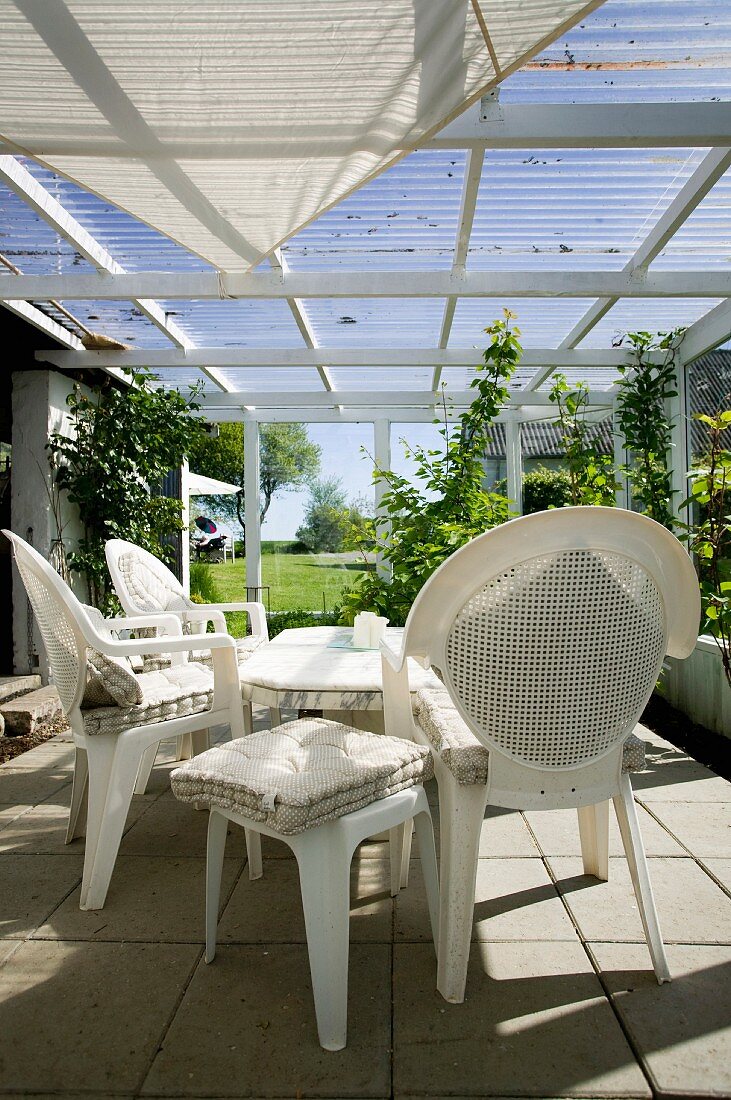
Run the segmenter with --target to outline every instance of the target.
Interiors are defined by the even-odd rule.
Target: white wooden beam
[[[391,466],[391,425],[389,420],[385,418],[380,418],[374,421],[374,455],[375,465],[382,470],[389,470]],[[374,490],[375,494],[375,511],[379,536],[388,538],[390,534],[390,524],[388,516],[382,504],[383,499],[389,488],[384,481],[380,480],[375,482]],[[390,565],[383,557],[381,553],[377,552],[376,568],[378,573],[382,578],[389,579],[391,575]]]
[[[153,290],[163,299],[192,299],[383,298],[508,297],[671,297],[678,298],[727,297],[731,291],[731,273],[683,268],[679,270],[635,273],[569,269],[562,271],[468,271],[464,273],[406,271],[318,272],[290,273],[283,278],[271,273],[180,273],[156,272],[86,275],[21,275],[9,281],[4,296],[13,300],[108,300],[150,297]]]
[[[514,414],[505,418],[506,428],[505,436],[506,444],[507,497],[513,502],[512,510],[519,515],[523,515],[523,470],[521,440],[521,421],[519,415]]]
[[[424,390],[414,391],[372,391],[340,390],[330,393],[318,391],[301,392],[245,391],[203,395],[198,402],[203,411],[245,406],[249,409],[267,408],[304,410],[314,408],[332,407],[337,404],[346,407],[376,407],[380,405],[393,408],[406,407],[434,407],[442,402],[442,393]],[[510,390],[510,404],[538,407],[547,407],[551,405],[548,393],[527,392],[521,389]],[[475,397],[475,390],[454,391],[446,388],[447,404],[463,408],[469,406]],[[589,404],[610,406],[614,396],[608,391],[596,390],[589,392]]]
[[[731,298],[721,303],[698,320],[687,329],[680,346],[680,353],[685,364],[689,363],[721,344],[731,339]]]
[[[460,275],[465,269],[484,160],[484,150],[470,150],[467,155],[456,238],[455,242],[452,275]],[[439,348],[446,348],[449,341],[457,300],[456,296],[452,295],[446,299],[439,341]],[[432,379],[432,388],[435,389],[440,385],[441,369],[437,367],[434,371]]]
[[[320,362],[330,366],[358,369],[367,366],[382,366],[398,369],[417,367],[448,367],[473,366],[481,359],[481,348],[414,348],[403,349],[381,348],[267,348],[263,349],[214,347],[196,349],[185,352],[170,349],[128,350],[84,350],[78,353],[43,350],[35,352],[36,361],[51,363],[63,369],[91,369],[111,365],[129,368],[146,366],[158,370],[214,366],[228,369],[262,367],[287,370],[313,366]],[[583,350],[525,349],[521,361],[521,367],[562,367],[574,369],[613,367],[629,364],[632,358],[626,349],[589,349]]]
[[[516,148],[545,149],[549,148],[704,147],[731,145],[731,127],[728,103],[672,103],[580,104],[506,104],[485,100],[475,104],[426,143],[426,147],[450,149],[463,148]]]
[[[0,179],[99,271],[111,274],[124,274],[125,270],[97,240],[12,156],[0,156]],[[133,303],[177,348],[186,349],[194,346],[189,337],[173,322],[168,319],[163,308],[153,298],[132,298]],[[215,371],[210,373],[206,369],[205,374],[224,391],[229,388]]]
[[[287,299],[287,303],[297,326],[308,348],[313,349],[318,348],[318,342],[310,321],[307,311],[300,299],[293,297]],[[270,266],[284,276],[288,273],[289,267],[286,259],[279,248],[270,257]],[[327,391],[331,391],[335,388],[327,367],[317,363],[316,367],[324,387]]]
[[[381,406],[350,408],[339,404],[337,408],[265,408],[249,409],[245,407],[213,409],[205,410],[205,421],[215,423],[237,422],[282,423],[300,422],[311,423],[370,423],[383,419],[399,423],[424,423],[433,424],[435,419],[435,407]],[[521,421],[550,421],[555,419],[555,411],[545,406],[534,408],[521,405]],[[611,396],[604,393],[601,405],[595,407],[596,417],[601,420],[611,409]],[[453,406],[447,409],[447,419],[451,421],[458,420],[465,408]],[[440,407],[438,411],[440,421],[444,416],[444,410]],[[497,418],[499,423],[503,417],[499,414]],[[338,392],[339,399],[343,391]]]
[[[250,594],[253,600],[260,600],[260,590],[262,582],[261,567],[260,483],[260,454],[258,422],[247,419],[244,425],[244,460],[245,552],[247,599]]]

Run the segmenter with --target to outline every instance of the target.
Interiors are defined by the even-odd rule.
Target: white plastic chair
[[[217,632],[226,633],[227,627],[224,612],[244,611],[249,615],[252,633],[245,638],[237,640],[237,660],[242,661],[268,640],[268,629],[264,605],[256,602],[238,602],[211,604],[197,604],[191,600],[171,570],[153,555],[135,544],[119,539],[107,540],[105,548],[107,562],[115,591],[127,615],[175,615],[185,627],[191,626],[195,632],[204,633],[209,622]],[[152,746],[141,767],[136,793],[144,793],[154,764],[156,748]],[[247,732],[253,729],[251,704],[244,701],[244,719]],[[179,760],[191,754],[187,746],[180,746]]]
[[[675,537],[651,519],[619,509],[584,507],[559,509],[516,519],[479,537],[453,554],[424,585],[408,617],[399,653],[382,644],[386,731],[411,729],[413,738],[428,744],[429,738],[411,713],[406,657],[438,670],[468,738],[490,750],[486,777],[458,780],[439,752],[434,752],[440,804],[441,837],[438,989],[448,1002],[464,1000],[480,833],[486,804],[520,810],[577,807],[585,874],[608,878],[608,799],[613,801],[657,981],[670,981],[629,775],[623,769],[623,744],[636,724],[658,678],[664,656],[687,657],[695,647],[700,611],[698,582],[690,558]]]
[[[88,805],[85,852],[80,904],[82,911],[103,908],[137,777],[144,755],[164,739],[185,734],[200,735],[202,720],[206,725],[229,724],[233,738],[244,734],[240,687],[235,656],[235,642],[227,633],[183,636],[181,624],[175,616],[147,615],[104,621],[103,633],[64,581],[34,549],[10,531],[2,531],[12,543],[16,563],[27,592],[44,643],[55,684],[72,731],[75,748],[75,766],[66,843],[82,833],[84,797],[88,784]],[[81,709],[87,683],[87,649],[119,659],[140,654],[168,653],[174,665],[182,666],[181,681],[185,681],[188,651],[210,651],[213,656],[213,675],[196,665],[189,665],[213,690],[210,706],[187,715],[139,725],[131,717],[128,727],[114,733],[88,732],[87,724],[94,711]],[[165,628],[165,637],[114,640],[111,630]],[[102,708],[106,719],[115,717],[115,706]],[[120,726],[124,726],[128,709],[120,710]]]
[[[172,772],[172,788],[180,800],[208,805],[210,812],[207,849],[206,908],[206,963],[215,958],[221,880],[228,821],[234,822],[248,830],[281,840],[292,849],[298,864],[318,1033],[321,1045],[328,1050],[340,1050],[346,1045],[349,936],[350,865],[355,849],[365,838],[388,829],[392,859],[391,895],[400,890],[400,862],[405,822],[415,821],[433,936],[436,944],[439,900],[438,877],[431,815],[422,780],[432,776],[429,754],[412,742],[358,730],[323,719],[305,718],[212,749]]]

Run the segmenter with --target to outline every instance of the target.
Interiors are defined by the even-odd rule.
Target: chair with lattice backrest
[[[71,728],[75,749],[75,763],[67,843],[82,833],[86,791],[88,786],[86,841],[80,904],[81,909],[100,909],[104,904],[140,765],[148,749],[166,738],[192,734],[215,724],[228,725],[234,738],[245,734],[234,639],[224,633],[184,636],[178,618],[172,615],[143,615],[106,621],[96,609],[83,606],[65,582],[36,551],[11,531],[3,531],[12,544],[15,560],[44,644],[53,680]],[[136,674],[129,663],[129,656],[168,653],[171,662],[165,670]],[[143,631],[164,628],[165,636],[119,640],[114,633],[122,629]],[[187,653],[199,651],[213,654],[213,670],[187,660]]]
[[[628,773],[644,765],[643,743],[631,734],[655,685],[665,654],[684,658],[694,649],[699,621],[699,589],[692,563],[676,537],[648,518],[620,509],[584,507],[559,509],[516,519],[473,540],[450,557],[424,585],[408,617],[399,653],[382,644],[386,731],[410,727],[414,738],[432,747],[439,790],[441,825],[441,883],[438,988],[448,1001],[464,1000],[480,835],[486,804],[521,810],[577,808],[585,874],[608,878],[608,799],[613,801],[656,976],[660,982],[670,980]],[[415,718],[409,700],[407,656],[439,671],[444,691],[418,693]]]
[[[111,539],[106,542],[105,553],[115,591],[125,612],[129,615],[152,615],[173,614],[180,620],[186,630],[204,632],[210,622],[217,631],[228,632],[224,612],[245,612],[249,618],[251,633],[236,641],[237,662],[241,665],[261,645],[268,640],[268,629],[264,605],[256,602],[239,602],[208,604],[196,604],[186,593],[183,587],[169,568],[155,556],[137,545],[121,539]],[[137,788],[138,794],[144,792],[155,759],[155,751],[152,747],[142,764]],[[244,701],[244,717],[248,733],[253,728],[250,703]],[[210,658],[202,652],[196,660],[209,664]]]

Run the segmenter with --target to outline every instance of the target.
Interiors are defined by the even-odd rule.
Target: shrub
[[[562,469],[553,469],[543,466],[539,466],[533,470],[525,474],[523,480],[523,514],[530,514],[552,508],[557,508],[565,506],[571,503],[571,485],[568,473]]]
[[[206,562],[190,562],[190,594],[193,601],[199,603],[215,603],[220,602],[221,597],[216,587],[211,566]]]
[[[300,609],[289,610],[289,611],[276,612],[268,614],[268,625],[270,638],[275,636],[285,629],[320,626],[330,626],[338,624],[340,617],[340,610],[336,609],[332,611],[317,613]]]

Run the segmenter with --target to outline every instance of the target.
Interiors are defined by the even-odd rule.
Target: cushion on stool
[[[219,745],[195,757],[170,775],[173,792],[180,800],[227,809],[290,836],[354,811],[432,777],[433,765],[429,748],[407,740],[370,733],[324,719],[304,718]]]
[[[413,709],[419,726],[425,734],[431,746],[461,785],[486,784],[488,776],[489,750],[479,742],[462,718],[446,689],[422,689],[414,696]],[[637,772],[645,769],[645,749],[644,742],[631,733],[623,744],[622,771],[627,772]]]

